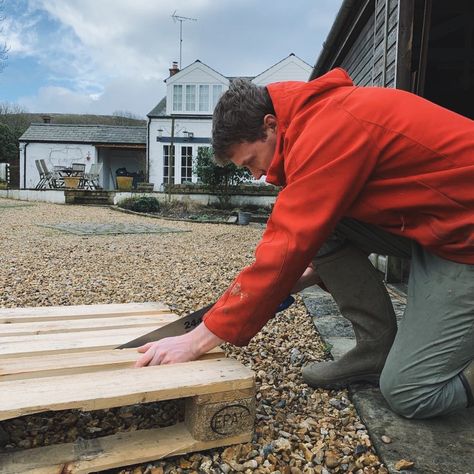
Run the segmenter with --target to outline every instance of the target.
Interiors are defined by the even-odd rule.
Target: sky
[[[172,20],[172,15],[197,19],[182,21],[182,67],[199,60],[226,76],[255,76],[292,53],[310,64],[314,65],[343,0],[205,0],[3,0],[0,15],[0,45],[6,43],[9,49],[6,66],[0,74],[0,101],[20,105],[30,112],[112,114],[117,111],[126,111],[144,118],[165,94],[165,84],[172,62],[180,60],[180,22]]]

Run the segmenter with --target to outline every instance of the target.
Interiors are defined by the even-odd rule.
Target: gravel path
[[[43,204],[15,207],[19,202],[0,199],[0,286],[0,307],[9,307],[162,301],[180,315],[212,302],[220,295],[242,267],[252,262],[254,249],[264,229],[260,226],[236,226],[171,222],[119,213],[107,208]],[[228,352],[256,372],[258,409],[254,443],[189,455],[113,472],[140,474],[181,473],[226,473],[230,472],[295,474],[300,473],[388,473],[374,453],[370,439],[345,391],[312,390],[302,382],[300,366],[308,360],[323,360],[327,356],[299,297],[296,304],[273,320],[244,348],[227,347]],[[77,236],[37,225],[58,223],[153,224],[191,231],[171,234],[142,234]]]

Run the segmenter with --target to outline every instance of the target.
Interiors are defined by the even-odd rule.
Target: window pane
[[[193,151],[192,147],[181,147],[181,183],[188,182],[192,181],[192,166],[193,162],[192,157],[192,151]]]
[[[221,95],[222,95],[223,89],[222,85],[213,85],[213,110],[216,105]]]
[[[163,182],[168,185],[169,181],[169,168],[170,170],[169,164],[171,161],[171,184],[174,184],[174,158],[173,156],[175,151],[175,147],[172,148],[168,145],[163,145]],[[171,156],[169,155],[171,151]]]
[[[174,85],[173,88],[173,111],[182,111],[182,85]]]
[[[209,85],[200,85],[199,88],[199,111],[209,111]]]
[[[186,111],[195,111],[196,109],[196,86],[194,85],[186,85]]]

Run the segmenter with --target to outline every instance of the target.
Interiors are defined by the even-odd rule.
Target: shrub
[[[124,199],[118,203],[119,207],[137,212],[158,212],[160,208],[160,204],[158,199],[154,197],[144,196],[137,197],[132,197]]]

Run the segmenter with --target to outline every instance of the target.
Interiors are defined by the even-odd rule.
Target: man
[[[407,418],[427,418],[473,405],[474,366],[474,122],[409,93],[392,89],[354,87],[348,75],[339,68],[309,83],[292,82],[278,83],[262,88],[245,81],[236,81],[220,100],[214,112],[213,145],[217,160],[247,167],[256,179],[264,175],[269,183],[283,186],[257,251],[254,264],[243,270],[206,316],[203,324],[187,335],[163,340],[140,348],[144,354],[136,365],[171,363],[193,359],[223,341],[243,346],[262,328],[288,293],[318,282],[333,295],[343,315],[353,323],[357,346],[337,362],[313,363],[303,369],[303,377],[310,386],[336,388],[355,381],[380,381],[381,390],[392,409]],[[412,258],[406,313],[398,331],[392,306],[384,285],[366,257],[371,252]]]

